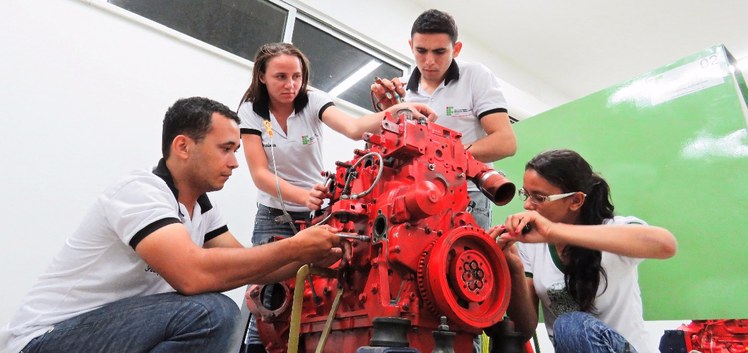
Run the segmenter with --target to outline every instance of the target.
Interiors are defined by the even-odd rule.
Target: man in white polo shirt
[[[223,104],[204,98],[194,97],[179,100],[168,110],[163,122],[162,149],[163,157],[154,170],[132,173],[104,191],[88,212],[79,228],[70,236],[47,270],[30,292],[9,324],[0,331],[5,352],[229,352],[241,331],[239,309],[233,301],[220,293],[249,283],[273,283],[291,277],[302,264],[314,262],[328,266],[343,254],[335,230],[328,227],[313,227],[301,232],[295,237],[261,246],[244,248],[229,231],[221,214],[211,203],[206,193],[221,189],[238,164],[235,154],[240,145],[239,120],[237,115]]]
[[[384,79],[372,85],[372,92],[379,102],[378,108],[386,108],[398,102],[400,96],[407,102],[425,103],[436,112],[439,117],[437,123],[461,133],[463,143],[477,160],[486,163],[491,163],[506,157],[512,156],[516,151],[516,139],[510,123],[506,101],[500,88],[498,80],[488,68],[481,64],[454,60],[462,49],[462,43],[457,40],[458,32],[456,24],[452,16],[442,11],[432,9],[424,12],[414,21],[409,42],[417,67],[409,78]],[[468,188],[471,200],[475,203],[472,213],[480,227],[490,229],[492,204],[473,183],[469,183]]]
[[[403,97],[406,102],[425,103],[438,114],[437,123],[462,133],[461,141],[476,159],[485,163],[491,163],[516,153],[516,139],[510,123],[507,106],[497,78],[488,68],[481,64],[455,60],[462,48],[454,18],[450,14],[434,9],[422,12],[413,23],[409,42],[417,67],[409,78],[383,79],[371,86],[372,94],[378,100],[375,109],[385,109],[396,103]],[[478,225],[485,229],[491,228],[493,205],[474,183],[468,183],[468,192],[473,205],[471,211]],[[481,352],[480,343],[476,338],[474,352]]]

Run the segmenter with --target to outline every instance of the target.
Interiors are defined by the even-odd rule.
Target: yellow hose
[[[326,322],[319,342],[315,353],[322,353],[325,346],[330,333],[332,324],[339,306],[340,302],[343,292],[342,286],[338,286],[338,292],[335,298]]]
[[[322,268],[312,267],[309,265],[303,265],[297,272],[294,291],[290,325],[289,330],[288,353],[297,353],[299,344],[300,333],[301,313],[303,305],[304,282],[310,274],[319,275],[323,275],[327,277],[337,277],[337,271],[327,268]],[[341,289],[338,295],[339,296],[342,291]],[[338,308],[334,308],[332,312],[333,312]],[[338,298],[336,298],[336,302],[338,302]]]

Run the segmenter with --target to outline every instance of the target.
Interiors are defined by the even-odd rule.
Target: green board
[[[746,86],[741,74],[729,64],[734,61],[724,46],[715,46],[631,80],[514,124],[519,145],[517,155],[496,164],[520,188],[525,164],[535,154],[547,149],[568,148],[580,152],[610,184],[617,215],[635,215],[651,224],[666,227],[676,235],[679,247],[677,255],[669,260],[645,260],[639,268],[646,320],[665,320],[735,318],[748,318],[748,177],[748,138],[746,134]],[[523,203],[517,197],[508,205],[494,209],[494,223],[502,223],[507,215],[522,210]]]

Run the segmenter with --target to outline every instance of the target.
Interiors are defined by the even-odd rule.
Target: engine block
[[[380,134],[365,134],[366,149],[354,151],[354,158],[347,162],[336,162],[336,173],[325,173],[331,197],[329,205],[308,226],[327,224],[360,238],[350,240],[353,254],[351,263],[339,263],[324,275],[307,276],[301,308],[298,352],[315,352],[322,338],[325,352],[354,353],[358,347],[369,345],[374,317],[406,318],[412,323],[407,338],[410,347],[429,353],[435,347],[431,333],[439,326],[441,317],[445,315],[455,336],[454,343],[456,352],[471,352],[473,336],[502,319],[509,301],[510,281],[507,263],[501,251],[486,231],[478,226],[469,211],[468,181],[473,182],[497,205],[508,204],[515,192],[515,186],[500,173],[473,158],[460,141],[461,135],[455,131],[422,119],[414,119],[406,109],[393,116],[388,113],[382,123]],[[262,286],[252,286],[247,293],[248,307],[258,318],[258,328],[269,353],[287,352],[292,298],[296,282],[291,280],[272,287],[272,304],[268,305]]]
[[[683,324],[675,330],[666,330],[661,339],[659,350],[663,353],[689,352],[714,353],[735,353],[748,351],[748,320],[744,319],[720,319],[718,320],[695,320],[688,324]]]

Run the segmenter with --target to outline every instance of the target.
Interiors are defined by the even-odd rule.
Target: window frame
[[[350,45],[355,48],[372,56],[392,66],[402,70],[404,76],[408,76],[414,66],[414,62],[411,58],[405,57],[382,45],[352,29],[348,28],[342,24],[336,23],[331,19],[320,19],[319,16],[315,16],[304,11],[300,12],[297,11],[297,17],[301,20],[306,22],[320,30]],[[287,21],[296,21],[289,16]],[[294,24],[289,27],[293,30]],[[292,38],[288,40],[292,44]],[[279,1],[277,0],[265,0],[268,1]],[[283,39],[286,40],[285,34]]]
[[[282,37],[284,42],[293,43],[293,33],[296,19],[298,19],[339,40],[352,47],[402,71],[404,77],[409,76],[415,66],[413,59],[402,54],[323,14],[319,11],[298,1],[288,0],[260,0],[288,11]],[[105,0],[77,0],[102,9],[165,34],[175,39],[189,44],[252,69],[254,65],[253,61],[240,56],[191,36],[139,14],[131,12]],[[372,107],[362,107],[336,96],[331,98],[343,108],[352,112],[361,114],[372,112]]]

